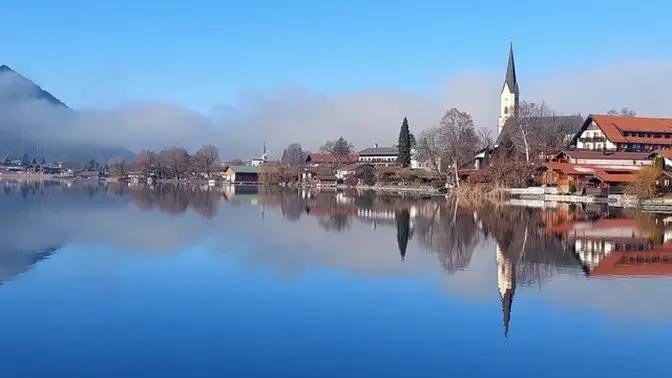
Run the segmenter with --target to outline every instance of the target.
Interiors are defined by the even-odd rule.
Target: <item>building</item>
[[[502,134],[501,133],[507,120],[517,113],[519,105],[519,89],[516,76],[512,42],[511,42],[509,53],[506,74],[500,97],[500,115],[498,125],[498,134]]]
[[[346,155],[339,155],[319,153],[311,153],[307,155],[306,161],[306,165],[311,167],[326,166],[347,165],[357,163],[359,159],[358,155],[354,154]]]
[[[578,149],[616,151],[652,151],[672,148],[672,118],[656,118],[593,114],[587,117],[579,131],[570,143]]]
[[[520,94],[519,85],[517,81],[513,49],[511,44],[510,49],[505,77],[500,95],[500,114],[498,122],[498,133],[495,148],[500,145],[504,136],[508,136],[510,140],[517,140],[520,133],[517,122],[514,122],[514,117],[520,114]],[[533,122],[536,127],[547,130],[549,134],[564,134],[564,142],[570,142],[575,134],[580,128],[584,121],[582,117],[578,115],[553,115],[551,116],[526,118],[529,122]],[[492,149],[488,148],[479,152],[474,161],[474,168],[479,169],[486,163]]]
[[[255,184],[259,182],[259,174],[258,176],[259,167],[253,166],[231,166],[226,169],[224,175],[224,179],[230,183],[241,184]]]
[[[538,177],[539,184],[544,185],[556,186],[559,192],[564,194],[571,193],[602,196],[610,194],[623,194],[625,184],[636,182],[638,169],[634,169],[627,167],[605,168],[593,165],[583,164],[576,164],[565,162],[548,162],[539,168],[540,175]]]
[[[360,163],[367,163],[379,165],[389,165],[397,163],[399,153],[397,147],[379,147],[376,143],[374,146],[363,150],[358,153]]]
[[[268,161],[268,156],[270,152],[267,150],[266,143],[264,143],[262,155],[260,157],[252,159],[250,163],[253,167],[258,167],[264,164]]]
[[[601,167],[629,167],[633,169],[638,169],[642,166],[652,165],[657,156],[657,152],[642,152],[612,151],[602,150],[598,151],[590,150],[563,150],[554,156],[550,161],[555,161],[576,164],[584,164],[593,165]]]

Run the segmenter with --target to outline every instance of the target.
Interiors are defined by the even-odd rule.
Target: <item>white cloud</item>
[[[86,110],[72,115],[50,108],[40,101],[30,101],[2,109],[2,124],[14,126],[25,132],[78,141],[102,141],[136,150],[144,147],[157,149],[169,145],[180,145],[193,149],[204,143],[213,143],[220,146],[224,157],[249,157],[257,153],[265,141],[277,156],[287,144],[297,141],[309,149],[317,148],[325,139],[343,136],[362,148],[373,143],[390,144],[395,142],[401,119],[407,115],[414,132],[436,125],[444,111],[451,107],[457,107],[472,114],[478,126],[496,129],[499,95],[504,68],[501,72],[476,71],[459,74],[437,83],[437,89],[425,94],[401,90],[374,90],[329,94],[316,92],[304,87],[284,87],[242,94],[237,103],[217,107],[211,114],[200,114],[174,104],[160,103],[133,104],[112,110]],[[522,100],[543,101],[562,114],[583,114],[604,112],[610,108],[631,107],[640,115],[671,116],[672,59],[605,64],[586,69],[567,69],[529,75],[518,71]]]

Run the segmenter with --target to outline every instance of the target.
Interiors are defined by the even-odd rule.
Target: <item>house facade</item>
[[[391,165],[397,162],[399,153],[397,147],[381,147],[374,145],[373,147],[369,148],[363,150],[358,153],[360,163],[366,163],[380,165]]]
[[[243,184],[254,184],[259,182],[259,167],[253,166],[231,166],[226,169],[224,175],[224,179],[230,183]]]
[[[593,114],[587,117],[580,130],[573,139],[571,144],[577,148],[596,151],[602,150],[611,151],[628,151],[645,152],[672,148],[672,119],[668,118],[635,117],[627,116],[604,115]]]

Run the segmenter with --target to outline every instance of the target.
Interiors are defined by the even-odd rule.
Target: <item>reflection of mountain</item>
[[[39,262],[47,258],[59,249],[57,247],[51,247],[41,250],[32,251],[18,250],[10,247],[8,248],[0,248],[0,283],[2,283],[13,280],[18,275],[26,272]]]
[[[426,271],[425,266],[441,267],[447,278],[440,283],[462,294],[492,296],[497,288],[497,306],[501,304],[502,328],[507,337],[515,329],[517,316],[512,312],[528,285],[543,287],[556,275],[591,276],[668,276],[672,270],[672,236],[665,219],[654,216],[627,216],[621,211],[567,207],[544,209],[483,205],[475,209],[463,206],[452,198],[438,197],[424,198],[353,191],[335,192],[306,191],[294,188],[237,187],[233,189],[182,186],[132,187],[120,185],[45,183],[27,185],[0,181],[0,213],[12,214],[11,221],[0,227],[0,243],[12,251],[43,251],[45,246],[66,245],[109,245],[122,250],[164,253],[182,251],[208,240],[208,248],[234,253],[251,266],[265,266],[289,276],[316,267],[336,268],[378,277],[386,277]],[[650,280],[630,281],[621,288],[632,289],[627,293],[619,288],[619,296],[613,296],[603,280],[554,280],[557,287],[543,294],[573,305],[601,308],[632,307],[628,303],[637,303],[639,308],[628,311],[641,313],[646,305],[664,315],[670,314],[670,305],[658,310],[660,301],[635,293],[642,283],[649,289],[662,290],[666,287]],[[8,258],[1,277],[11,277],[40,259],[38,253]],[[268,215],[262,226],[258,224],[259,209],[249,206],[262,206]],[[194,210],[204,217],[194,216]]]

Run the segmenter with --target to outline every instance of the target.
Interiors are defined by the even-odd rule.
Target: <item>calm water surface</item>
[[[0,182],[0,330],[0,371],[3,377],[74,376],[117,377],[271,376],[399,376],[406,377],[465,376],[596,377],[668,376],[672,342],[672,230],[669,217],[596,206],[558,206],[543,208],[479,204],[478,209],[450,198],[418,198],[357,192],[321,192],[240,188],[222,190],[182,187],[134,187]]]

